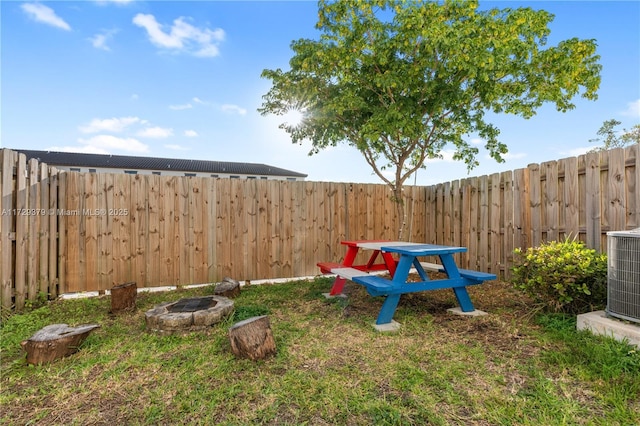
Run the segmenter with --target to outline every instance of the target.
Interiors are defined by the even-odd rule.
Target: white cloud
[[[110,135],[97,135],[87,139],[79,138],[78,142],[85,146],[85,149],[93,149],[105,151],[113,150],[117,150],[131,152],[138,152],[140,153],[149,151],[148,146],[133,138],[122,138]]]
[[[37,22],[43,23],[68,31],[72,30],[71,29],[70,25],[61,18],[50,8],[42,4],[34,3],[26,3],[21,5],[22,10],[31,18]]]
[[[517,153],[507,152],[506,154],[502,154],[502,158],[505,160],[512,160],[521,159],[527,157],[527,153]],[[487,156],[488,159],[492,158],[491,156]]]
[[[230,104],[224,104],[220,107],[223,112],[236,113],[241,115],[245,115],[247,112],[247,110],[243,108],[236,105]]]
[[[485,143],[485,140],[484,140],[480,138],[473,138],[471,139],[470,140],[470,144],[475,145],[481,145]]]
[[[637,100],[632,102],[627,103],[627,108],[625,111],[621,112],[621,115],[626,116],[628,116],[636,118],[640,118],[640,99]]]
[[[107,43],[113,36],[113,35],[117,33],[117,30],[109,30],[101,33],[97,34],[92,37],[88,39],[92,44],[95,48],[107,51],[111,50]]]
[[[190,148],[175,144],[165,144],[164,147],[168,149],[174,150],[185,151],[190,150]]]
[[[169,109],[176,110],[181,110],[190,109],[194,107],[190,104],[183,104],[181,105],[171,105],[170,104]]]
[[[134,100],[134,101],[139,99],[139,95],[134,93],[134,94],[131,95],[130,99],[133,100]]]
[[[156,126],[157,127],[149,127],[138,131],[136,135],[140,137],[160,139],[169,137],[173,135],[173,129],[169,128],[164,128]]]
[[[193,100],[193,102],[203,105],[209,105],[209,102],[204,101],[198,98],[199,97],[195,97],[191,100]]]
[[[185,136],[188,137],[197,137],[198,135],[199,134],[195,131],[193,130],[185,130],[184,133]]]
[[[96,133],[104,131],[113,132],[120,132],[131,125],[137,123],[143,124],[147,122],[137,117],[124,117],[120,118],[100,119],[94,119],[87,125],[79,127],[80,132],[85,133]]]
[[[165,31],[164,26],[157,22],[153,15],[139,13],[133,19],[134,24],[146,30],[150,41],[160,48],[189,53],[195,56],[204,57],[214,57],[219,55],[219,50],[218,45],[225,39],[225,34],[224,30],[218,28],[213,30],[206,28],[203,29],[195,27],[185,21],[185,17],[180,17],[174,20],[172,25],[168,31]]]

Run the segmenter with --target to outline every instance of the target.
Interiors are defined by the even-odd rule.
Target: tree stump
[[[214,294],[226,297],[231,298],[237,297],[240,293],[240,285],[239,281],[233,279],[226,276],[222,281],[216,285],[214,290]]]
[[[137,286],[136,282],[130,282],[114,286],[111,290],[111,313],[115,314],[126,311],[134,311],[136,307]]]
[[[270,355],[275,354],[276,350],[275,341],[271,330],[268,316],[257,316],[239,322],[233,325],[229,330],[229,337],[233,353],[238,357],[243,358],[248,358],[252,360],[264,359]]]
[[[21,342],[21,346],[27,353],[27,363],[38,365],[51,362],[55,360],[72,354],[78,351],[79,346],[94,329],[100,327],[98,324],[91,324],[75,327],[70,327],[66,324],[54,324],[42,328],[27,340]]]

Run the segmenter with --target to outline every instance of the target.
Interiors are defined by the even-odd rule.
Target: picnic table
[[[331,273],[336,274],[336,278],[328,296],[341,296],[346,280],[352,280],[354,277],[367,275],[371,272],[380,271],[388,271],[391,276],[393,276],[397,263],[392,254],[381,250],[382,245],[402,245],[413,244],[408,242],[401,242],[385,240],[355,240],[351,241],[344,241],[340,242],[348,248],[342,263],[322,262],[316,263],[323,274]],[[360,250],[372,250],[369,260],[363,264],[353,265]]]
[[[452,288],[462,312],[469,313],[475,310],[467,291],[467,286],[480,284],[487,280],[493,280],[497,278],[495,274],[457,268],[453,254],[465,252],[467,248],[440,245],[389,241],[353,241],[345,243],[349,248],[342,264],[319,263],[320,270],[325,273],[333,273],[337,275],[330,294],[340,294],[346,279],[364,286],[371,296],[386,296],[376,321],[377,325],[390,324],[402,294],[441,289]],[[359,249],[373,250],[370,260],[367,264],[353,266],[353,261]],[[447,278],[430,279],[424,269],[444,272]],[[384,270],[382,265],[386,266],[391,278],[386,278],[368,272]],[[421,257],[438,257],[440,264],[419,261]],[[413,267],[421,279],[418,281],[409,281],[409,275]],[[375,259],[380,254],[385,263],[375,265]],[[399,256],[397,261],[393,256]]]

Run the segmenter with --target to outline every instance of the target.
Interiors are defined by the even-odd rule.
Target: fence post
[[[15,153],[7,149],[2,149],[0,152],[0,194],[1,198],[0,207],[0,300],[0,307],[3,309],[11,309],[13,305],[12,297],[13,293],[12,262],[12,245],[11,230],[14,206],[13,205],[13,171],[15,160]]]

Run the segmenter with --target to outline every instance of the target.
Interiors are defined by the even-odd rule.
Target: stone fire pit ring
[[[221,296],[210,296],[198,297],[181,299],[175,302],[168,302],[157,305],[152,309],[145,313],[146,325],[148,330],[160,334],[171,334],[203,330],[215,324],[220,322],[231,314],[234,308],[234,303],[231,299]]]

